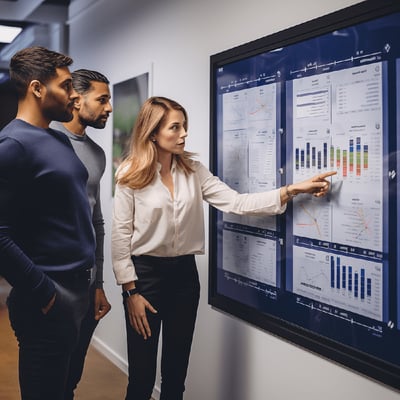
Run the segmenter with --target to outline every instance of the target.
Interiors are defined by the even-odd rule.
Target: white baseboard
[[[92,339],[91,343],[96,350],[97,350],[116,366],[120,369],[126,374],[128,374],[128,365],[126,360],[125,360],[116,353],[104,342],[94,335]]]

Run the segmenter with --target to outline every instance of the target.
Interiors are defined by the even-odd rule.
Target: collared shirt
[[[203,200],[220,210],[224,212],[242,215],[273,215],[283,213],[287,205],[282,206],[280,199],[280,189],[260,193],[240,194],[228,186],[217,177],[213,175],[204,165],[197,161],[193,161],[192,167],[195,171],[187,175],[173,163],[171,170],[174,186],[174,197],[162,182],[159,172],[160,166],[153,182],[142,189],[134,189],[116,184],[114,203],[112,234],[112,259],[114,272],[118,284],[127,283],[138,279],[131,256],[147,255],[163,257],[171,257],[190,254],[204,254],[205,241]]]

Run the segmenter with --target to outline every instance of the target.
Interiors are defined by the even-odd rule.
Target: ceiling
[[[72,0],[0,0],[0,20],[20,21],[24,20],[42,8],[48,6],[68,7],[71,1]]]
[[[11,44],[0,43],[0,74],[8,69],[10,54],[15,52],[24,47],[35,45],[51,46],[49,45],[55,41],[50,27],[60,23],[64,27],[68,17],[68,7],[72,0],[0,0],[0,24],[11,26],[20,26],[24,29]],[[54,49],[57,50],[65,50],[63,49]]]

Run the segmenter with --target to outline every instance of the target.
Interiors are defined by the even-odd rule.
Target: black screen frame
[[[262,313],[257,310],[218,292],[217,287],[217,230],[216,226],[217,212],[214,208],[210,207],[209,220],[209,274],[208,303],[214,308],[234,316],[264,330],[338,363],[398,390],[400,389],[400,368],[384,360],[337,342],[268,313]],[[366,1],[307,22],[221,52],[210,57],[210,161],[211,171],[215,173],[218,161],[216,152],[217,144],[216,80],[216,71],[221,66],[281,47],[286,46],[356,24],[364,22],[400,11],[400,3],[395,1]],[[390,254],[390,262],[397,262],[397,257]]]

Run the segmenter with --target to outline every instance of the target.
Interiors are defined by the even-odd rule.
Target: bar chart
[[[350,175],[361,177],[362,173],[369,170],[369,144],[362,144],[362,137],[348,139],[348,146],[344,147],[334,146],[324,141],[319,147],[309,141],[306,142],[304,147],[295,147],[295,170],[308,169],[327,170],[325,169],[336,170],[344,179]],[[328,154],[328,147],[329,149],[329,157]]]
[[[353,293],[354,298],[359,298],[363,301],[366,297],[371,299],[372,289],[372,279],[366,277],[366,271],[364,267],[353,271],[353,265],[342,265],[340,256],[331,256],[331,288],[347,290],[349,293]]]
[[[293,289],[294,293],[334,306],[371,318],[382,321],[383,317],[382,301],[383,293],[383,268],[381,263],[365,258],[331,254],[307,248],[298,247],[294,249]]]

